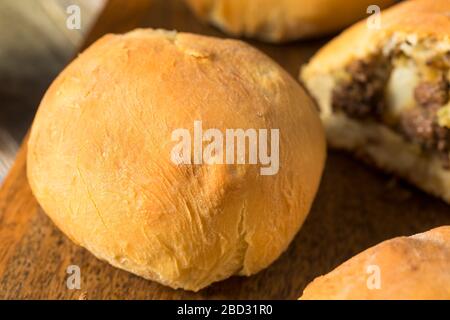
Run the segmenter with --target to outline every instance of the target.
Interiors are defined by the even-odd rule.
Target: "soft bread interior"
[[[360,157],[387,171],[397,174],[430,193],[440,197],[450,203],[450,170],[442,165],[442,155],[425,148],[419,143],[412,141],[390,124],[397,122],[400,114],[415,106],[415,90],[421,81],[434,81],[438,76],[442,76],[442,72],[437,73],[431,62],[436,63],[448,63],[450,51],[449,41],[438,41],[434,39],[419,39],[414,35],[396,35],[387,41],[374,52],[368,52],[365,57],[359,57],[354,59],[369,60],[373,57],[383,57],[379,60],[383,64],[375,67],[388,69],[383,90],[380,94],[384,104],[384,110],[381,119],[361,118],[355,118],[341,111],[333,109],[333,94],[340,83],[351,80],[347,70],[349,65],[344,65],[340,68],[325,71],[309,70],[307,65],[301,72],[302,81],[317,102],[326,131],[329,144],[333,147],[352,151]],[[440,106],[437,115],[439,125],[450,129],[450,104],[448,104]],[[444,69],[444,77],[447,84],[450,78],[448,68]]]

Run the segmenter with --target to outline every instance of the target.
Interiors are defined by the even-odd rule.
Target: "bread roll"
[[[450,299],[450,226],[444,226],[429,231],[409,237],[398,237],[381,243],[357,255],[344,263],[326,275],[317,278],[305,288],[301,299],[305,300],[316,299],[381,299],[385,300],[392,299],[404,300],[417,299]]]
[[[242,36],[259,39],[270,42],[278,42],[315,37],[336,32],[361,18],[368,16],[367,8],[372,5],[378,5],[381,9],[395,2],[392,0],[316,0],[312,1],[308,0],[186,0],[197,16],[210,22],[229,34],[236,36]]]
[[[268,266],[286,249],[307,215],[319,184],[325,157],[325,138],[318,114],[311,100],[292,77],[264,54],[240,41],[224,40],[192,34],[147,29],[134,31],[123,35],[106,35],[75,59],[54,81],[44,96],[33,124],[28,145],[28,178],[33,192],[45,212],[68,237],[100,258],[117,267],[172,287],[195,291],[232,275],[251,275]],[[228,129],[279,130],[279,171],[270,175],[261,175],[264,164],[237,163],[223,164],[179,164],[170,157],[178,140],[173,140],[173,133],[183,127],[195,139],[194,123],[200,120],[204,130],[214,128],[223,134]],[[242,160],[250,157],[248,143]]]
[[[326,128],[329,143],[332,147],[349,150],[384,170],[405,178],[424,190],[450,202],[450,114],[449,88],[450,70],[450,0],[412,0],[403,2],[383,12],[379,29],[363,21],[350,28],[321,49],[301,72],[301,79],[318,103],[321,111],[321,117]]]

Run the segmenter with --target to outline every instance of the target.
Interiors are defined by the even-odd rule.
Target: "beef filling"
[[[414,96],[417,106],[403,111],[398,124],[391,128],[396,130],[408,140],[418,144],[425,150],[432,150],[437,152],[443,157],[443,167],[450,169],[450,132],[449,128],[438,126],[437,111],[449,101],[448,91],[450,86],[444,76],[439,81],[433,82],[422,81],[414,90]],[[334,112],[344,112],[347,116],[358,119],[370,119],[381,122],[383,113],[385,110],[384,91],[390,72],[388,61],[380,61],[380,57],[368,61],[357,60],[351,63],[346,69],[351,81],[344,81],[336,86],[332,93],[332,108]]]
[[[427,108],[439,107],[445,105],[448,100],[448,86],[447,81],[442,77],[439,81],[435,82],[423,82],[418,85],[415,89],[414,94],[416,102],[421,106]]]
[[[415,89],[414,94],[418,107],[406,111],[401,115],[400,130],[408,140],[418,143],[425,149],[438,151],[443,160],[443,164],[446,169],[450,169],[450,160],[449,156],[450,148],[450,129],[440,126],[438,123],[437,113],[440,108],[448,102],[448,84],[444,77],[439,82],[421,82]]]
[[[415,108],[405,112],[402,116],[400,126],[402,132],[407,139],[421,145],[425,149],[440,151],[444,155],[450,151],[450,131],[446,128],[438,125],[435,111],[431,110],[424,110],[419,108]]]
[[[351,77],[352,81],[342,83],[333,90],[332,97],[332,105],[333,111],[342,111],[351,117],[360,119],[367,118],[380,118],[385,107],[383,96],[383,92],[389,73],[385,69],[381,68],[378,59],[374,59],[369,61],[356,60],[349,65],[346,70]],[[388,65],[386,62],[384,65]]]

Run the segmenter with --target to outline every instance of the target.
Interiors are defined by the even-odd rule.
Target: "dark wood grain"
[[[76,246],[55,227],[38,206],[32,195],[26,179],[25,170],[26,147],[23,145],[13,168],[0,191],[0,298],[75,299],[82,297],[89,299],[294,299],[298,297],[307,283],[315,277],[328,271],[356,253],[383,240],[400,235],[407,235],[427,230],[433,227],[450,223],[450,211],[448,205],[390,177],[382,174],[354,160],[344,153],[330,151],[320,189],[311,212],[304,225],[286,252],[267,269],[251,277],[234,277],[215,284],[197,293],[171,289],[114,268],[95,258],[87,251]],[[108,31],[122,31],[139,26],[161,27],[218,36],[224,36],[216,30],[199,23],[179,1],[154,0],[153,6],[142,14],[144,7],[140,7],[136,16],[131,6],[126,9],[132,18],[114,17],[122,8],[115,3],[110,4],[92,32],[88,42]],[[299,67],[319,48],[323,41],[315,41],[276,46],[251,42],[275,59],[295,77]],[[81,290],[69,290],[66,286],[66,267],[72,264],[81,266]],[[149,4],[137,0],[138,5]],[[123,21],[117,24],[111,21]]]

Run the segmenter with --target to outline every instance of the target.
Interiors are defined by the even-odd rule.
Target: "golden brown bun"
[[[450,226],[444,226],[429,231],[409,237],[398,237],[381,243],[357,255],[344,263],[326,275],[317,278],[306,287],[301,298],[305,300],[318,299],[408,299],[450,299]],[[369,278],[379,271],[380,286],[378,288],[375,278]]]
[[[45,94],[34,121],[28,146],[28,178],[34,194],[47,214],[63,232],[75,242],[115,266],[175,288],[197,290],[234,274],[250,275],[268,266],[285,250],[305,219],[317,190],[325,158],[325,138],[318,114],[311,100],[292,77],[266,56],[243,42],[161,30],[141,29],[122,35],[106,35],[84,52],[63,71]],[[278,174],[262,176],[258,165],[175,165],[170,158],[172,148],[171,133],[177,128],[186,128],[192,133],[194,120],[201,120],[203,128],[216,128],[223,132],[228,128],[280,129],[280,168]]]
[[[381,29],[373,28],[368,27],[367,19],[361,21],[346,30],[340,35],[335,38],[322,48],[318,52],[303,71],[305,79],[311,77],[316,73],[322,73],[342,68],[352,60],[365,57],[378,50],[390,41],[400,41],[405,37],[413,35],[417,36],[418,40],[423,39],[432,38],[441,41],[449,41],[450,35],[450,20],[449,16],[450,8],[450,1],[446,0],[407,0],[383,11],[381,17]],[[396,39],[392,39],[395,34]]]
[[[213,0],[186,0],[195,13],[200,17],[210,22],[224,31],[235,36],[255,37],[270,42],[278,42],[315,37],[338,31],[361,18],[367,16],[367,8],[371,5],[377,5],[383,8],[394,3],[394,0],[348,0],[344,1],[339,0]]]
[[[394,173],[406,179],[420,188],[450,203],[450,171],[444,168],[440,155],[422,155],[417,145],[413,145],[395,131],[378,122],[359,121],[340,113],[332,112],[331,103],[332,91],[343,71],[352,61],[370,59],[372,55],[388,52],[396,46],[404,46],[410,49],[415,59],[420,59],[429,53],[445,55],[450,49],[450,0],[411,0],[405,1],[382,12],[381,19],[381,29],[369,28],[365,20],[349,28],[322,48],[301,71],[300,78],[317,102],[321,110],[321,118],[326,130],[329,145],[335,148],[350,150],[362,158],[386,171]],[[397,92],[402,94],[403,87]]]

